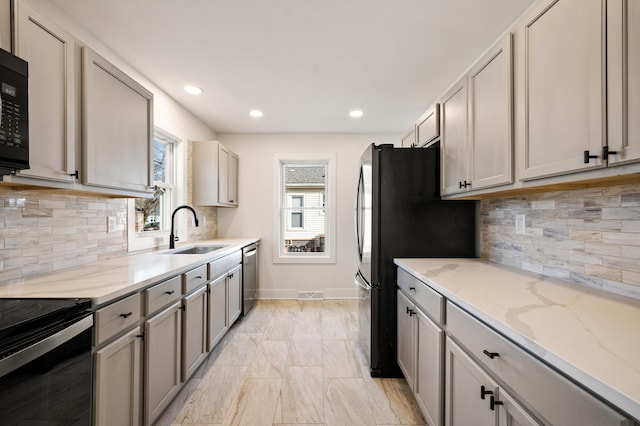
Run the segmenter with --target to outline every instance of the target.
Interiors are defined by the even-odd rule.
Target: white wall
[[[260,298],[296,298],[298,291],[324,291],[327,298],[355,297],[356,293],[353,278],[358,264],[354,225],[354,204],[360,156],[369,143],[391,143],[399,139],[399,135],[330,134],[218,134],[218,140],[239,155],[239,207],[235,209],[219,208],[218,213],[218,236],[235,236],[258,237],[262,239],[260,258]],[[272,251],[274,235],[273,223],[276,210],[274,206],[273,161],[274,155],[284,153],[336,153],[337,191],[336,208],[337,250],[337,264],[274,264]]]

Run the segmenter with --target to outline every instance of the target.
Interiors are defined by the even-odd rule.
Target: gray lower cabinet
[[[413,280],[402,272],[399,272],[399,285],[401,290],[397,294],[397,323],[398,331],[397,348],[398,364],[413,393],[417,403],[428,425],[442,425],[443,375],[442,370],[444,330],[430,318],[425,312],[427,306],[436,306],[430,313],[433,318],[440,318],[441,297],[436,295],[424,292],[419,287],[425,285]]]
[[[139,326],[95,352],[96,386],[94,418],[96,425],[119,425],[124,426],[141,424],[141,377],[142,355],[142,337]]]
[[[208,298],[208,338],[207,347],[210,352],[222,338],[227,331],[229,326],[227,319],[226,307],[227,303],[227,275],[222,275],[207,285],[209,293]]]
[[[241,315],[242,307],[242,265],[238,265],[229,271],[227,278],[228,284],[227,283],[228,291],[228,322],[229,326],[233,324]]]
[[[150,426],[154,422],[178,392],[181,386],[181,340],[182,330],[181,325],[182,315],[181,302],[177,302],[146,320],[144,324],[145,332],[144,393],[145,418],[144,423]]]
[[[195,371],[199,367],[206,357],[207,353],[207,313],[208,309],[207,290],[206,284],[191,294],[183,298],[183,308],[182,347],[183,351],[182,356],[182,380],[186,381]]]

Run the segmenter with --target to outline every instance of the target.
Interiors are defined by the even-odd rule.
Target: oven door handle
[[[66,327],[58,332],[15,353],[8,356],[0,361],[0,377],[24,365],[45,354],[51,350],[59,346],[72,339],[93,326],[93,316],[89,315],[84,318]]]

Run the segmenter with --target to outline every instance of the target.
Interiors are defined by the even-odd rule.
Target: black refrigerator
[[[371,375],[375,377],[402,377],[397,362],[396,269],[393,258],[477,257],[476,234],[476,201],[445,201],[440,198],[440,156],[439,141],[427,148],[396,148],[392,145],[371,145],[362,153],[356,201],[356,235],[360,264],[355,277],[355,283],[359,290],[359,344],[369,363]]]

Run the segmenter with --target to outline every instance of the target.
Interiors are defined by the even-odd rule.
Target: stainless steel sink
[[[165,252],[165,254],[203,254],[218,250],[226,247],[226,245],[197,245],[192,247]]]

